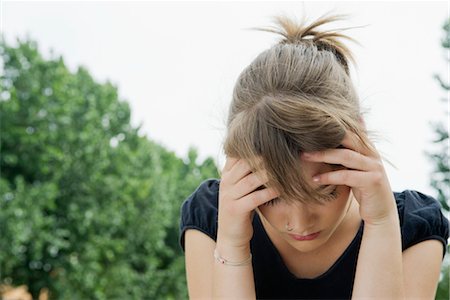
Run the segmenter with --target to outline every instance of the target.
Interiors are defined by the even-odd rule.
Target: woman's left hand
[[[309,161],[343,165],[348,168],[315,175],[312,180],[321,185],[345,185],[350,187],[354,196],[359,203],[360,207],[359,209],[361,217],[366,224],[381,224],[387,222],[391,216],[397,217],[397,211],[395,199],[393,194],[380,156],[372,144],[373,151],[371,151],[362,144],[354,133],[348,131],[341,144],[346,148],[330,149],[319,151],[303,153],[301,157]]]

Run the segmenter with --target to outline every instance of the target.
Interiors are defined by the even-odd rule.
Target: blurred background
[[[355,55],[358,64],[351,69],[354,83],[360,95],[368,129],[379,133],[375,143],[378,149],[395,166],[386,165],[393,191],[412,189],[434,196],[440,201],[447,217],[450,192],[449,150],[449,63],[450,31],[448,2],[183,2],[39,2],[1,1],[0,89],[0,292],[4,300],[15,292],[41,299],[187,299],[183,252],[178,243],[179,210],[182,202],[205,178],[216,177],[225,162],[221,147],[225,131],[225,122],[234,84],[241,71],[260,53],[278,41],[278,35],[248,29],[273,25],[271,16],[282,14],[312,20],[330,11],[349,15],[348,21],[337,22],[333,27],[357,27],[344,32],[357,40],[361,45],[345,41]],[[436,299],[449,299],[448,254]]]

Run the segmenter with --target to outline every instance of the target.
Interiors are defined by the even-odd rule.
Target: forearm
[[[365,224],[357,265],[352,297],[354,299],[372,298],[377,299],[404,299],[401,236],[398,215],[395,213],[390,216],[387,222],[380,224]]]
[[[237,266],[231,266],[215,261],[213,275],[213,299],[256,299],[254,284],[253,270],[251,262],[245,265]],[[250,255],[250,246],[240,248],[230,247],[222,244],[218,240],[217,247],[218,253],[223,257],[231,261],[235,261],[237,262],[246,260]]]

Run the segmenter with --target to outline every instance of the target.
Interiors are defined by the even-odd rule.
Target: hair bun
[[[344,20],[349,16],[341,14],[329,15],[326,13],[308,25],[303,15],[302,21],[299,23],[293,19],[285,15],[277,15],[272,17],[277,26],[273,26],[264,28],[251,28],[251,29],[275,33],[284,37],[278,41],[278,44],[307,44],[314,45],[320,50],[324,50],[333,52],[338,60],[345,68],[348,74],[348,62],[350,61],[356,66],[355,60],[350,50],[344,43],[339,40],[341,38],[347,39],[359,44],[356,40],[346,35],[339,33],[338,31],[361,27],[338,28],[333,30],[318,30],[319,26],[341,20]]]

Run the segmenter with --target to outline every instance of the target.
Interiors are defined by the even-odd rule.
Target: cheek
[[[339,188],[339,192],[337,198],[332,200],[321,207],[319,205],[318,214],[320,215],[325,219],[331,220],[335,220],[340,218],[347,208],[348,201],[349,197],[349,190],[351,189],[343,187],[345,188]]]
[[[341,212],[346,209],[349,202],[350,188],[346,187],[342,187],[342,188],[339,192],[338,197],[332,202],[333,208],[337,213],[337,211]]]

